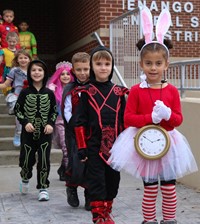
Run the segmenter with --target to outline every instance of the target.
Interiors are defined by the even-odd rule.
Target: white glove
[[[171,115],[171,109],[165,105],[162,101],[157,100],[155,103],[156,105],[154,108],[153,113],[154,111],[157,115],[159,119],[160,117],[161,121],[163,119],[167,121],[170,119]]]
[[[157,113],[153,110],[152,114],[151,115],[153,123],[156,124],[160,123],[162,119],[160,118],[159,117]]]

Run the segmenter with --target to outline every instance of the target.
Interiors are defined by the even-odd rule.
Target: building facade
[[[200,49],[199,45],[200,37],[200,0],[195,0],[187,1],[183,0],[175,1],[152,1],[148,0],[144,1],[132,0],[67,0],[61,0],[53,1],[52,3],[47,0],[38,1],[22,0],[8,0],[4,1],[1,1],[1,14],[4,9],[10,8],[14,10],[15,14],[15,18],[14,22],[17,26],[21,19],[27,19],[30,25],[30,29],[36,36],[38,44],[38,53],[39,57],[48,63],[51,71],[53,72],[57,62],[63,60],[68,60],[70,61],[73,54],[78,51],[85,51],[89,53],[93,47],[97,46],[98,44],[97,40],[91,36],[95,32],[97,32],[105,46],[109,47],[109,29],[110,21],[131,10],[133,10],[139,6],[147,5],[153,13],[154,24],[162,8],[168,7],[172,16],[172,24],[169,33],[166,35],[173,41],[174,47],[171,52],[171,57],[175,60],[198,58],[200,54]]]

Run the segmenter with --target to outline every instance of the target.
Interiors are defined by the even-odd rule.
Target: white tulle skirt
[[[158,180],[158,179],[167,181],[170,180],[180,178],[186,175],[194,172],[198,170],[198,168],[187,139],[178,131],[175,129],[169,132],[171,142],[169,152],[168,150],[167,154],[160,159],[155,160],[151,160],[145,159],[138,154],[134,146],[134,137],[139,129],[133,127],[129,127],[122,132],[118,137],[115,142],[111,150],[111,155],[108,162],[112,168],[118,171],[124,170],[134,176],[134,177],[141,178],[146,182],[154,182]]]

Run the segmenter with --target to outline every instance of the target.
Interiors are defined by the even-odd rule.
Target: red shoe
[[[94,223],[97,224],[105,224],[105,222],[103,218],[98,218],[96,222]]]
[[[108,224],[115,224],[115,223],[110,214],[108,213],[106,214],[105,215],[105,222],[103,223]]]

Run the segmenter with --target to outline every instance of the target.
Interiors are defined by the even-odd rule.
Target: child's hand
[[[151,115],[153,123],[155,124],[159,124],[161,121],[162,120],[155,111],[155,105],[153,111]]]
[[[25,127],[25,129],[27,132],[31,132],[30,133],[35,131],[35,129],[31,123],[27,123]]]
[[[171,115],[171,109],[165,105],[162,101],[156,101],[156,107],[155,105],[153,110],[157,115],[160,119],[163,119],[167,121],[170,119]]]
[[[53,127],[51,125],[47,124],[44,129],[44,133],[47,134],[51,134],[53,131]]]
[[[157,114],[158,112],[158,116],[167,121],[170,119],[171,115],[171,109],[165,105],[163,105],[158,109]]]
[[[87,155],[87,149],[79,149],[78,152],[78,157],[81,162],[86,162],[88,158]]]

